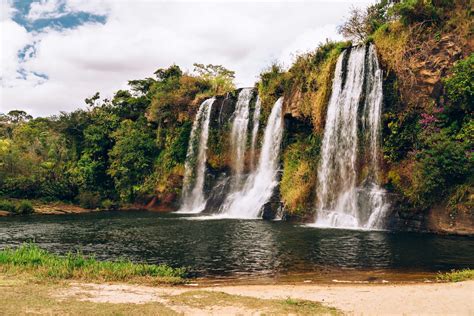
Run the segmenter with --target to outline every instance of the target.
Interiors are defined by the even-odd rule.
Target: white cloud
[[[289,64],[296,53],[311,50],[327,38],[334,39],[339,37],[335,30],[337,24],[341,23],[353,3],[316,1],[312,2],[293,1],[277,2],[264,1],[258,2],[220,2],[180,1],[170,2],[145,0],[137,1],[115,1],[111,0],[89,1],[69,0],[66,5],[67,11],[84,11],[96,14],[108,14],[107,24],[86,24],[74,29],[60,31],[53,29],[35,34],[16,30],[10,25],[8,30],[1,29],[0,50],[10,56],[2,64],[2,72],[8,73],[2,80],[0,113],[15,108],[26,109],[35,115],[54,114],[61,110],[72,110],[82,105],[84,99],[99,90],[103,97],[110,97],[115,90],[126,87],[127,80],[142,78],[152,75],[156,69],[175,63],[191,71],[193,62],[220,64],[236,71],[238,85],[244,86],[253,85],[260,71],[268,66],[272,61],[279,60]],[[25,81],[11,78],[20,64],[12,57],[23,46],[35,40],[37,44],[35,57],[25,60],[21,66],[30,72],[45,74],[50,78],[44,84],[38,84],[43,79],[33,75]],[[16,46],[6,48],[5,36],[18,38]],[[17,24],[7,19],[8,23]]]
[[[31,21],[39,19],[57,18],[64,15],[64,13],[58,12],[61,1],[57,0],[40,0],[39,2],[35,2],[31,3],[30,10],[27,19]]]

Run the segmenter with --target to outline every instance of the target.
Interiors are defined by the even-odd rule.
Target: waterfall
[[[233,185],[235,188],[239,188],[241,184],[245,160],[245,152],[247,141],[249,117],[249,107],[250,101],[253,95],[253,88],[246,88],[241,90],[238,97],[234,113],[234,116],[232,124],[231,137],[232,162],[234,179],[233,177]]]
[[[280,149],[283,132],[282,107],[283,100],[281,97],[274,105],[268,120],[264,134],[264,138],[260,156],[257,168],[247,178],[242,189],[238,191],[230,193],[221,208],[221,215],[224,217],[239,218],[259,218],[261,215],[262,207],[271,197],[275,188],[278,184],[279,160]]]
[[[209,132],[209,125],[212,107],[216,98],[210,98],[201,103],[192,127],[185,163],[185,171],[183,183],[183,193],[181,206],[178,212],[183,213],[199,213],[203,211],[206,204],[206,200],[204,194],[204,186],[206,170],[207,150],[207,144]]]
[[[382,102],[382,73],[379,67],[374,47],[370,45],[367,52],[365,46],[354,47],[350,52],[343,52],[338,59],[335,71],[331,95],[328,107],[325,129],[322,143],[320,164],[318,170],[317,204],[316,226],[355,228],[380,228],[383,223],[383,216],[388,207],[384,200],[385,192],[378,184],[378,180],[381,108]],[[368,156],[367,176],[361,181],[358,163]],[[343,62],[347,58],[345,82],[343,84]],[[361,114],[358,107],[362,100],[364,105]]]
[[[261,106],[261,101],[259,96],[257,96],[257,98],[253,115],[253,126],[251,138],[250,157],[250,165],[253,170],[255,166],[254,164],[256,143],[258,134],[260,118]]]

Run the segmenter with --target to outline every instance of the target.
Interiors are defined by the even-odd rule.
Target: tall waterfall
[[[249,175],[242,189],[236,192],[230,193],[221,208],[221,213],[224,217],[241,218],[260,218],[263,205],[269,200],[272,195],[275,188],[278,184],[279,161],[280,149],[283,132],[282,107],[283,100],[281,97],[274,105],[268,120],[264,135],[264,139],[258,164],[256,170]]]
[[[249,117],[249,106],[253,93],[253,88],[246,88],[241,90],[238,97],[234,113],[234,116],[232,124],[231,137],[232,163],[234,176],[233,186],[238,187],[241,185],[244,168],[245,158],[245,152],[247,141]]]
[[[260,118],[261,110],[261,101],[259,96],[257,96],[257,98],[253,115],[253,120],[252,118],[253,125],[251,138],[250,157],[250,165],[252,169],[256,166],[254,166],[255,152],[257,139],[259,127]]]
[[[316,226],[358,228],[380,228],[383,223],[383,216],[388,207],[384,200],[385,192],[378,184],[378,180],[381,108],[382,102],[382,72],[379,66],[374,46],[370,45],[367,52],[365,46],[354,47],[350,52],[343,52],[337,61],[332,88],[332,94],[329,102],[324,135],[322,143],[320,164],[318,170],[317,205]],[[360,179],[360,162],[365,162],[368,171],[364,179]],[[343,64],[346,57],[347,59],[345,82],[343,84]],[[362,111],[358,108],[362,100],[364,103]]]
[[[201,103],[192,127],[185,163],[185,172],[183,186],[183,194],[180,208],[178,212],[183,213],[199,213],[203,211],[206,204],[206,200],[204,194],[204,185],[206,169],[207,152],[207,145],[209,133],[209,129],[210,115],[215,98],[210,98]]]

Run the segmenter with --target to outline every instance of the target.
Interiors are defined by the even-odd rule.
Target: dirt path
[[[182,287],[152,287],[129,285],[91,284],[75,283],[68,289],[57,294],[59,298],[74,298],[85,301],[100,303],[114,303],[141,304],[149,302],[158,302],[177,312],[190,315],[199,314],[214,314],[239,315],[259,314],[258,305],[244,308],[238,306],[239,299],[236,295],[266,300],[271,299],[285,300],[289,298],[319,302],[326,306],[334,307],[347,314],[364,315],[474,315],[474,281],[456,283],[449,283],[378,285],[343,284],[331,285],[257,285],[219,286],[202,288]],[[228,297],[223,301],[216,300],[214,296],[205,295],[218,292],[230,294],[233,298],[231,304]],[[186,300],[170,300],[170,297],[178,297],[189,294]],[[194,304],[189,304],[191,298],[195,300]]]

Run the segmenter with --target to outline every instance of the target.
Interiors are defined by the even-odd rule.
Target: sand
[[[325,285],[313,284],[289,285],[223,285],[207,287],[199,287],[199,290],[224,292],[229,294],[247,296],[263,299],[285,299],[289,298],[316,301],[328,306],[336,307],[346,314],[355,315],[474,315],[474,280],[456,283],[426,283],[404,284],[329,284]],[[61,297],[76,297],[86,301],[116,303],[134,303],[138,304],[156,301],[166,304],[166,296],[179,294],[187,291],[196,290],[196,287],[185,286],[175,287],[152,287],[135,285],[93,284],[74,283],[70,288],[57,295]],[[222,306],[212,306],[213,313],[201,310],[199,314],[247,314],[246,311]],[[180,308],[179,306],[168,306],[184,314],[194,314],[200,311],[194,309]],[[247,311],[250,315],[259,311]]]

